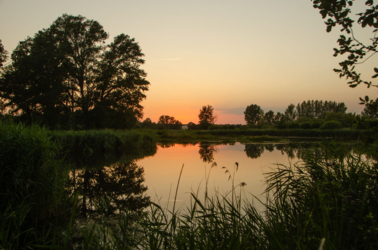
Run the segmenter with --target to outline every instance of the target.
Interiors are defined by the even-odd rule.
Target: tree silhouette
[[[289,121],[294,121],[298,116],[298,114],[296,110],[295,111],[295,106],[294,104],[290,104],[285,111],[285,116],[288,120]]]
[[[214,151],[216,151],[214,145],[205,143],[200,143],[199,147],[200,147],[199,153],[202,160],[207,163],[210,163],[214,161]]]
[[[268,125],[272,125],[274,124],[274,120],[275,116],[273,111],[271,110],[269,111],[266,113],[265,112],[264,118],[264,122]]]
[[[264,151],[264,146],[260,144],[246,144],[245,146],[245,150],[247,157],[249,157],[253,159],[259,158]]]
[[[147,75],[139,66],[144,63],[143,54],[138,44],[135,40],[124,34],[116,36],[110,44],[104,45],[108,35],[97,21],[87,19],[81,16],[73,16],[65,14],[55,21],[48,29],[40,31],[33,37],[21,42],[12,54],[12,65],[6,68],[5,72],[1,78],[1,84],[0,88],[1,96],[8,101],[4,104],[16,112],[21,111],[31,119],[32,115],[49,116],[48,120],[57,119],[51,115],[60,116],[68,113],[71,119],[87,128],[92,128],[108,126],[115,128],[126,128],[136,123],[137,119],[142,117],[143,108],[140,104],[145,97],[144,92],[148,90],[149,82],[143,78]],[[61,121],[69,120],[65,118]]]
[[[210,105],[206,105],[208,106],[203,106],[200,110],[200,112],[198,116],[199,118],[199,125],[201,129],[207,129],[210,125],[214,124],[217,118],[218,117],[214,115],[214,108]]]
[[[255,104],[252,104],[248,106],[244,112],[245,118],[245,122],[246,120],[247,124],[256,124],[260,122],[264,115],[264,111],[261,108],[261,107]]]
[[[163,115],[159,117],[158,123],[166,128],[171,129],[181,129],[182,127],[182,123],[174,118],[172,115],[172,117],[167,115]]]

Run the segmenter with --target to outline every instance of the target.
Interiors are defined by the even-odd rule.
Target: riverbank
[[[238,130],[233,130],[148,130],[152,133],[156,133],[157,142],[224,142],[222,143],[231,142],[240,142],[244,143],[253,142],[289,141],[302,140],[317,140],[321,139],[340,140],[355,140],[368,138],[376,134],[373,130],[360,130],[346,129],[332,130],[310,129],[248,129]],[[143,132],[147,130],[139,130]]]

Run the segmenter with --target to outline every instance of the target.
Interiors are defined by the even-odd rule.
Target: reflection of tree
[[[251,159],[259,158],[264,151],[264,146],[261,144],[247,144],[246,143],[244,152],[245,151],[248,157],[253,158]]]
[[[80,205],[81,212],[83,216],[97,215],[101,212],[95,207],[100,204],[107,200],[106,213],[108,215],[114,214],[126,209],[130,211],[139,212],[149,204],[150,198],[143,194],[147,191],[147,187],[143,185],[144,179],[144,168],[137,166],[135,162],[132,162],[128,164],[116,163],[109,167],[104,167],[97,170],[72,170],[72,189],[79,193],[82,198]]]
[[[200,158],[205,162],[209,163],[213,162],[214,158],[213,154],[215,150],[215,149],[214,145],[210,144],[202,143],[200,143],[199,148],[200,146],[199,155],[200,153]]]
[[[274,150],[274,144],[265,144],[265,149],[269,151],[269,152],[273,152]]]
[[[277,144],[276,147],[276,149],[281,151],[282,155],[287,154],[287,156],[291,159],[293,159],[295,156],[295,152],[294,152],[295,150],[293,146],[294,145],[288,144]]]

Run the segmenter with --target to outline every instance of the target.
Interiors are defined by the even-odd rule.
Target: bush
[[[321,129],[341,129],[343,127],[341,123],[337,121],[328,121],[324,123],[323,123],[320,128]]]
[[[368,128],[372,129],[373,128],[378,128],[378,119],[366,119],[366,121]]]
[[[321,127],[321,126],[324,122],[324,120],[322,119],[317,119],[313,120],[313,121],[311,125],[313,129],[317,129]]]
[[[299,129],[300,127],[299,123],[295,122],[287,122],[286,124],[286,128],[289,129]]]
[[[309,122],[304,122],[300,124],[300,128],[303,129],[311,129],[312,127],[311,123]]]

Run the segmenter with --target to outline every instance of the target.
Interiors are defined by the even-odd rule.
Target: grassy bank
[[[150,130],[151,132],[156,133],[158,142],[172,141],[183,142],[241,142],[245,143],[252,142],[262,142],[290,140],[305,139],[320,139],[327,138],[339,140],[353,140],[366,138],[375,135],[374,130],[360,130],[346,129],[332,130],[310,129],[244,129],[242,130],[236,129],[234,130],[159,130]]]
[[[61,154],[66,155],[68,159],[74,161],[76,166],[84,166],[93,168],[111,165],[112,163],[121,162],[130,162],[136,159],[142,158],[148,155],[152,155],[156,153],[156,134],[147,130],[143,131],[127,130],[89,130],[87,131],[49,131],[47,132],[51,139],[59,145]]]

